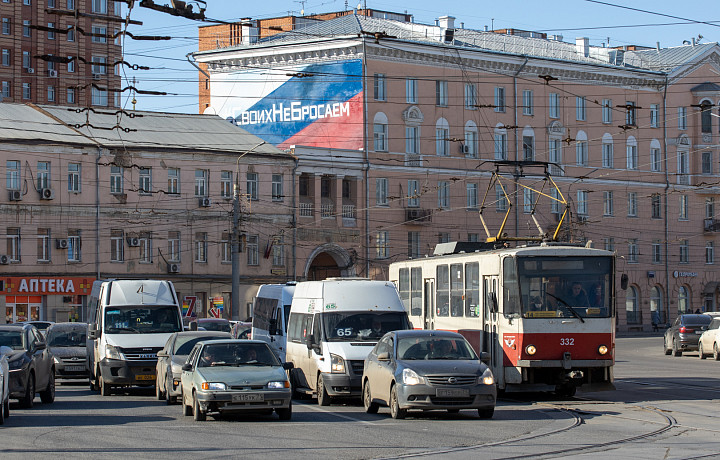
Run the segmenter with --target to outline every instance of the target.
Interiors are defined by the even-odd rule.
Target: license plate
[[[79,366],[75,365],[77,366],[66,366],[64,367],[65,371],[70,372],[82,372],[86,370],[85,366]]]
[[[696,331],[696,334],[701,335],[703,335],[701,334],[705,331]]]
[[[140,380],[144,381],[155,380],[157,376],[153,375],[136,375],[136,380]]]
[[[264,394],[235,394],[231,396],[233,402],[264,402]]]
[[[436,389],[436,397],[469,397],[469,389]]]

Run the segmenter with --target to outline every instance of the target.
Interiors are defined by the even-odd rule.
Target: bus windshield
[[[377,341],[386,333],[390,331],[408,329],[408,321],[406,312],[390,312],[372,311],[356,312],[342,312],[322,313],[322,320],[325,337],[330,341]]]
[[[516,293],[506,292],[507,311],[512,310],[526,318],[569,317],[586,318],[606,318],[612,314],[613,291],[612,278],[612,258],[604,256],[595,256],[589,257],[576,256],[572,257],[517,257],[516,280],[506,279],[506,287],[515,287]]]
[[[166,333],[179,332],[183,330],[177,306],[156,306],[152,307],[144,306],[123,306],[121,307],[107,307],[105,311],[104,324],[104,332],[112,334],[132,334],[155,333]]]

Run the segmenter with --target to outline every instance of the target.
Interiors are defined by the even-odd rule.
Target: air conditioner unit
[[[22,195],[21,191],[17,190],[10,190],[9,193],[9,200],[12,201],[21,201],[22,199]]]
[[[35,69],[33,68],[27,68],[27,73],[33,74],[34,72],[35,74]]]
[[[40,191],[40,198],[44,200],[52,200],[54,197],[54,192],[52,189],[46,188],[41,188]]]
[[[101,74],[97,74],[93,73],[92,75],[92,79],[95,80],[100,80],[102,76]]]
[[[577,218],[578,222],[581,223],[586,223],[588,220],[588,216],[586,215],[578,215]]]
[[[7,265],[9,262],[9,257],[6,255],[0,255],[0,264],[5,265]]]
[[[55,70],[48,70],[48,77],[56,77],[58,76],[58,72]]]
[[[140,246],[140,239],[136,237],[127,237],[127,242],[128,246],[132,247],[136,247]]]
[[[170,273],[179,273],[179,264],[173,263],[168,263],[167,266],[167,272]]]
[[[204,197],[203,198],[199,198],[199,206],[202,207],[210,207],[212,203],[210,198]]]
[[[56,239],[56,248],[59,249],[67,249],[69,244],[67,239]]]

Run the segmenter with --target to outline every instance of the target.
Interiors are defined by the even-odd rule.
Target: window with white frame
[[[32,95],[31,88],[31,83],[27,82],[23,82],[22,85],[22,96],[24,100],[27,100],[31,99]]]
[[[32,67],[31,57],[29,51],[23,51],[22,64],[23,68],[27,69],[28,68]]]
[[[607,134],[603,136],[602,149],[602,168],[614,168],[614,149],[611,135]],[[608,140],[606,136],[610,138]]]
[[[678,129],[682,130],[686,130],[687,128],[687,107],[678,107]]]
[[[680,252],[679,257],[679,262],[685,264],[689,263],[689,240],[685,239],[679,241],[679,248]]]
[[[576,120],[581,121],[585,121],[587,116],[586,109],[586,98],[578,96],[576,99]]]
[[[232,176],[232,171],[226,171],[221,171],[220,178],[220,193],[221,197],[225,199],[229,199],[233,197]]]
[[[247,265],[251,266],[255,266],[259,265],[259,239],[258,235],[247,235],[246,242]]]
[[[373,126],[374,150],[383,152],[388,151],[388,118],[383,112],[379,112],[375,114]]]
[[[108,90],[104,89],[93,86],[92,88],[91,95],[92,105],[97,106],[101,106],[106,107],[108,104]]]
[[[92,4],[91,12],[96,13],[107,14],[107,10],[108,0],[91,0],[91,6]]]
[[[92,42],[97,43],[107,43],[107,28],[103,26],[92,25]]]
[[[411,154],[420,154],[420,126],[405,126],[406,153]]]
[[[49,262],[51,259],[51,249],[50,228],[37,228],[37,262]]]
[[[603,191],[603,216],[613,216],[614,212],[613,191]]]
[[[626,146],[626,165],[627,169],[634,170],[638,169],[638,159],[637,144],[634,137],[632,136],[628,138]]]
[[[494,160],[507,160],[507,134],[505,130],[496,128],[494,134]]]
[[[631,126],[636,126],[636,112],[635,103],[631,101],[627,101],[625,106],[626,110],[626,115],[625,119],[626,125]]]
[[[659,143],[654,139],[651,143],[650,155],[651,163],[651,170],[657,172],[662,171],[662,161],[661,150],[659,147]],[[655,146],[656,141],[658,146]]]
[[[152,263],[152,237],[151,233],[147,232],[142,232],[139,236],[139,263]]]
[[[181,252],[181,233],[178,231],[168,231],[168,261],[173,262],[180,262]]]
[[[661,212],[661,195],[656,193],[651,195],[651,217],[654,219],[659,219],[662,217]]]
[[[628,217],[637,217],[637,193],[635,192],[628,192],[627,199],[628,197],[628,209],[627,213]]]
[[[67,103],[73,104],[74,102],[75,104],[75,89],[73,88],[67,88],[66,93],[66,97]]]
[[[447,107],[448,105],[449,98],[448,89],[448,82],[444,80],[436,80],[436,106]]]
[[[661,263],[662,261],[662,248],[661,244],[659,240],[653,240],[652,245],[652,263]]]
[[[208,189],[209,170],[197,169],[195,171],[195,188],[194,192],[196,197],[207,197]]]
[[[614,238],[610,237],[607,237],[603,239],[604,245],[604,250],[609,251],[615,251],[615,242]]]
[[[111,231],[110,242],[111,246],[110,257],[111,262],[124,262],[124,231],[120,229],[112,229]]]
[[[171,195],[176,195],[180,193],[180,170],[177,168],[167,168],[168,180],[168,188],[167,192]],[[197,172],[196,174],[196,180],[197,178]]]
[[[660,113],[658,104],[651,104],[650,107],[650,127],[655,128],[659,127],[659,115]]]
[[[10,81],[2,81],[1,84],[0,91],[0,95],[5,98],[7,98],[11,97],[10,85]]]
[[[272,266],[285,266],[285,261],[284,240],[282,236],[276,236],[272,238],[274,239],[272,249]]]
[[[708,241],[707,243],[706,241],[705,252],[705,263],[708,264],[714,264],[714,242],[710,241]]]
[[[421,253],[420,232],[414,231],[409,231],[408,234],[408,257],[412,259],[420,257]]]
[[[2,49],[2,65],[8,67],[6,66],[10,66],[11,60],[10,53],[11,49]]]
[[[500,184],[496,184],[495,189],[495,195],[496,211],[501,211],[503,212],[507,210],[508,206],[508,202],[507,197],[504,191],[502,186]]]
[[[415,78],[407,78],[406,81],[406,103],[418,103],[418,80]]]
[[[152,194],[152,169],[147,167],[141,167],[139,170],[139,193],[143,195],[148,195]]]
[[[577,211],[579,215],[584,216],[588,216],[588,191],[582,190],[577,191]]]
[[[14,190],[19,191],[21,187],[20,180],[20,161],[14,160],[7,160],[6,163],[6,188],[9,190]]]
[[[67,41],[70,42],[74,42],[75,40],[75,27],[71,25],[70,24],[67,28]]]
[[[475,84],[471,84],[467,83],[464,88],[464,103],[465,109],[472,110],[476,110],[478,105],[477,96],[477,88]]]
[[[581,166],[588,166],[589,162],[589,157],[587,135],[582,131],[578,131],[576,138],[576,165]]]
[[[124,168],[119,166],[111,166],[110,173],[110,194],[120,194],[124,193],[124,186],[123,182]]]
[[[559,97],[558,93],[549,93],[549,99],[548,112],[549,118],[553,118],[555,119],[559,118],[559,110],[560,104]]]
[[[463,150],[467,158],[478,158],[478,131],[477,127],[474,122],[470,120],[465,124]]]
[[[255,201],[259,200],[259,174],[255,172],[247,172],[246,177],[246,192],[250,198],[250,199]]]
[[[31,37],[31,28],[30,30],[31,21],[29,20],[23,20],[23,25],[22,29],[23,37]]]
[[[229,232],[222,232],[221,239],[220,249],[221,255],[221,263],[228,263],[232,261],[231,233]]]
[[[68,229],[68,241],[67,258],[68,262],[81,262],[81,251],[82,247],[81,234],[81,230],[77,229]]]
[[[602,99],[602,123],[607,124],[612,123],[612,99]]]
[[[713,174],[712,157],[712,151],[708,150],[704,150],[701,154],[701,168],[702,174],[708,175]]]
[[[272,201],[276,202],[280,202],[284,200],[283,179],[283,174],[272,174],[271,181],[271,192],[272,196],[271,197]]]
[[[715,217],[714,204],[714,197],[707,197],[705,200],[705,218],[708,219],[714,219]]]
[[[448,156],[450,148],[449,131],[449,126],[448,122],[444,118],[440,118],[436,124],[436,154],[439,156]]]
[[[535,194],[534,190],[523,188],[523,213],[532,213],[535,203]]]
[[[7,254],[10,262],[21,262],[21,228],[9,227],[11,228],[7,228],[7,233],[6,237],[7,245]]]
[[[505,87],[494,87],[494,112],[506,112],[505,93]]]
[[[562,157],[562,141],[557,138],[549,138],[548,155],[548,159],[550,163],[554,163],[549,166],[549,173],[556,176],[560,176],[564,175],[562,167],[563,160]]]
[[[529,131],[523,133],[522,139],[523,159],[525,161],[535,161],[535,152],[534,143],[535,139],[533,133],[532,135],[532,130],[527,130]]]
[[[389,206],[388,197],[388,178],[376,178],[376,205],[381,206]]]
[[[389,231],[380,231],[376,233],[376,259],[387,259],[389,256]]]
[[[550,199],[551,205],[551,213],[556,214],[561,214],[564,210],[561,208],[562,202],[561,196],[557,189],[551,187],[550,191],[551,201]]]
[[[476,210],[478,207],[478,184],[474,183],[466,183],[466,205],[467,209],[472,210]]]
[[[408,180],[408,188],[407,207],[419,207],[420,203],[420,197],[419,180]]]
[[[70,192],[79,193],[81,190],[81,184],[80,180],[81,176],[81,165],[78,163],[68,163],[68,191]]]
[[[91,61],[91,70],[94,75],[103,75],[107,74],[107,58],[104,56],[92,56]]]
[[[2,18],[2,34],[5,35],[10,35],[11,33],[11,25],[10,18]]]
[[[628,239],[628,263],[636,263],[639,261],[638,239]]]
[[[208,237],[207,232],[195,232],[195,262],[202,263],[207,263]]]
[[[523,115],[527,115],[529,116],[533,115],[534,108],[533,107],[533,90],[523,90],[522,99],[523,97]]]
[[[377,101],[385,101],[387,96],[386,91],[386,74],[375,73],[374,76],[374,99]]]
[[[51,183],[50,179],[51,177],[50,173],[51,163],[48,161],[38,161],[37,166],[37,185],[38,189],[47,189],[51,188]]]
[[[438,207],[442,209],[448,209],[450,206],[450,185],[448,181],[438,181]]]
[[[48,30],[47,33],[47,39],[50,40],[55,40],[56,36],[56,32],[53,30]],[[51,22],[50,21],[47,25],[48,29],[54,29],[55,27],[55,23]]]
[[[678,219],[681,220],[688,220],[688,205],[689,207],[688,195],[682,194],[679,197],[679,214]]]

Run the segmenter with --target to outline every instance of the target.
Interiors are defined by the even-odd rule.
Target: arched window
[[[690,297],[688,288],[685,286],[680,286],[678,293],[678,314],[692,313],[690,309],[689,301]]]
[[[652,139],[650,143],[650,152],[651,170],[658,172],[663,170],[661,150],[661,145],[658,139]]]
[[[627,291],[626,300],[626,306],[627,324],[639,324],[641,321],[641,317],[639,309],[639,304],[638,291],[636,287],[630,286]]]
[[[576,137],[576,164],[579,166],[588,166],[589,160],[589,153],[587,137],[586,133],[583,131],[578,131]]]
[[[658,286],[654,286],[650,292],[650,304],[651,320],[653,324],[657,325],[666,323],[666,319],[664,318],[663,297],[663,292]]]
[[[613,138],[611,134],[605,133],[602,139],[602,164],[603,168],[614,168],[614,155]]]
[[[374,150],[377,151],[388,151],[388,119],[386,115],[381,112],[375,113],[373,124]]]
[[[507,131],[503,124],[499,123],[494,130],[494,160],[507,160],[507,148],[508,144],[507,139]]]
[[[627,140],[626,147],[626,167],[631,170],[638,169],[638,160],[637,141],[633,136],[629,136]]]
[[[439,156],[449,156],[450,152],[450,140],[449,125],[446,119],[440,117],[436,124],[436,154]]]
[[[523,159],[525,161],[535,161],[535,141],[534,130],[530,127],[525,127],[523,130],[522,137]]]
[[[703,100],[700,105],[701,111],[701,133],[712,133],[712,118],[711,114],[712,108],[712,102],[707,100]]]
[[[478,130],[476,124],[471,120],[466,122],[464,130],[464,139],[463,150],[465,155],[469,158],[478,158]]]

